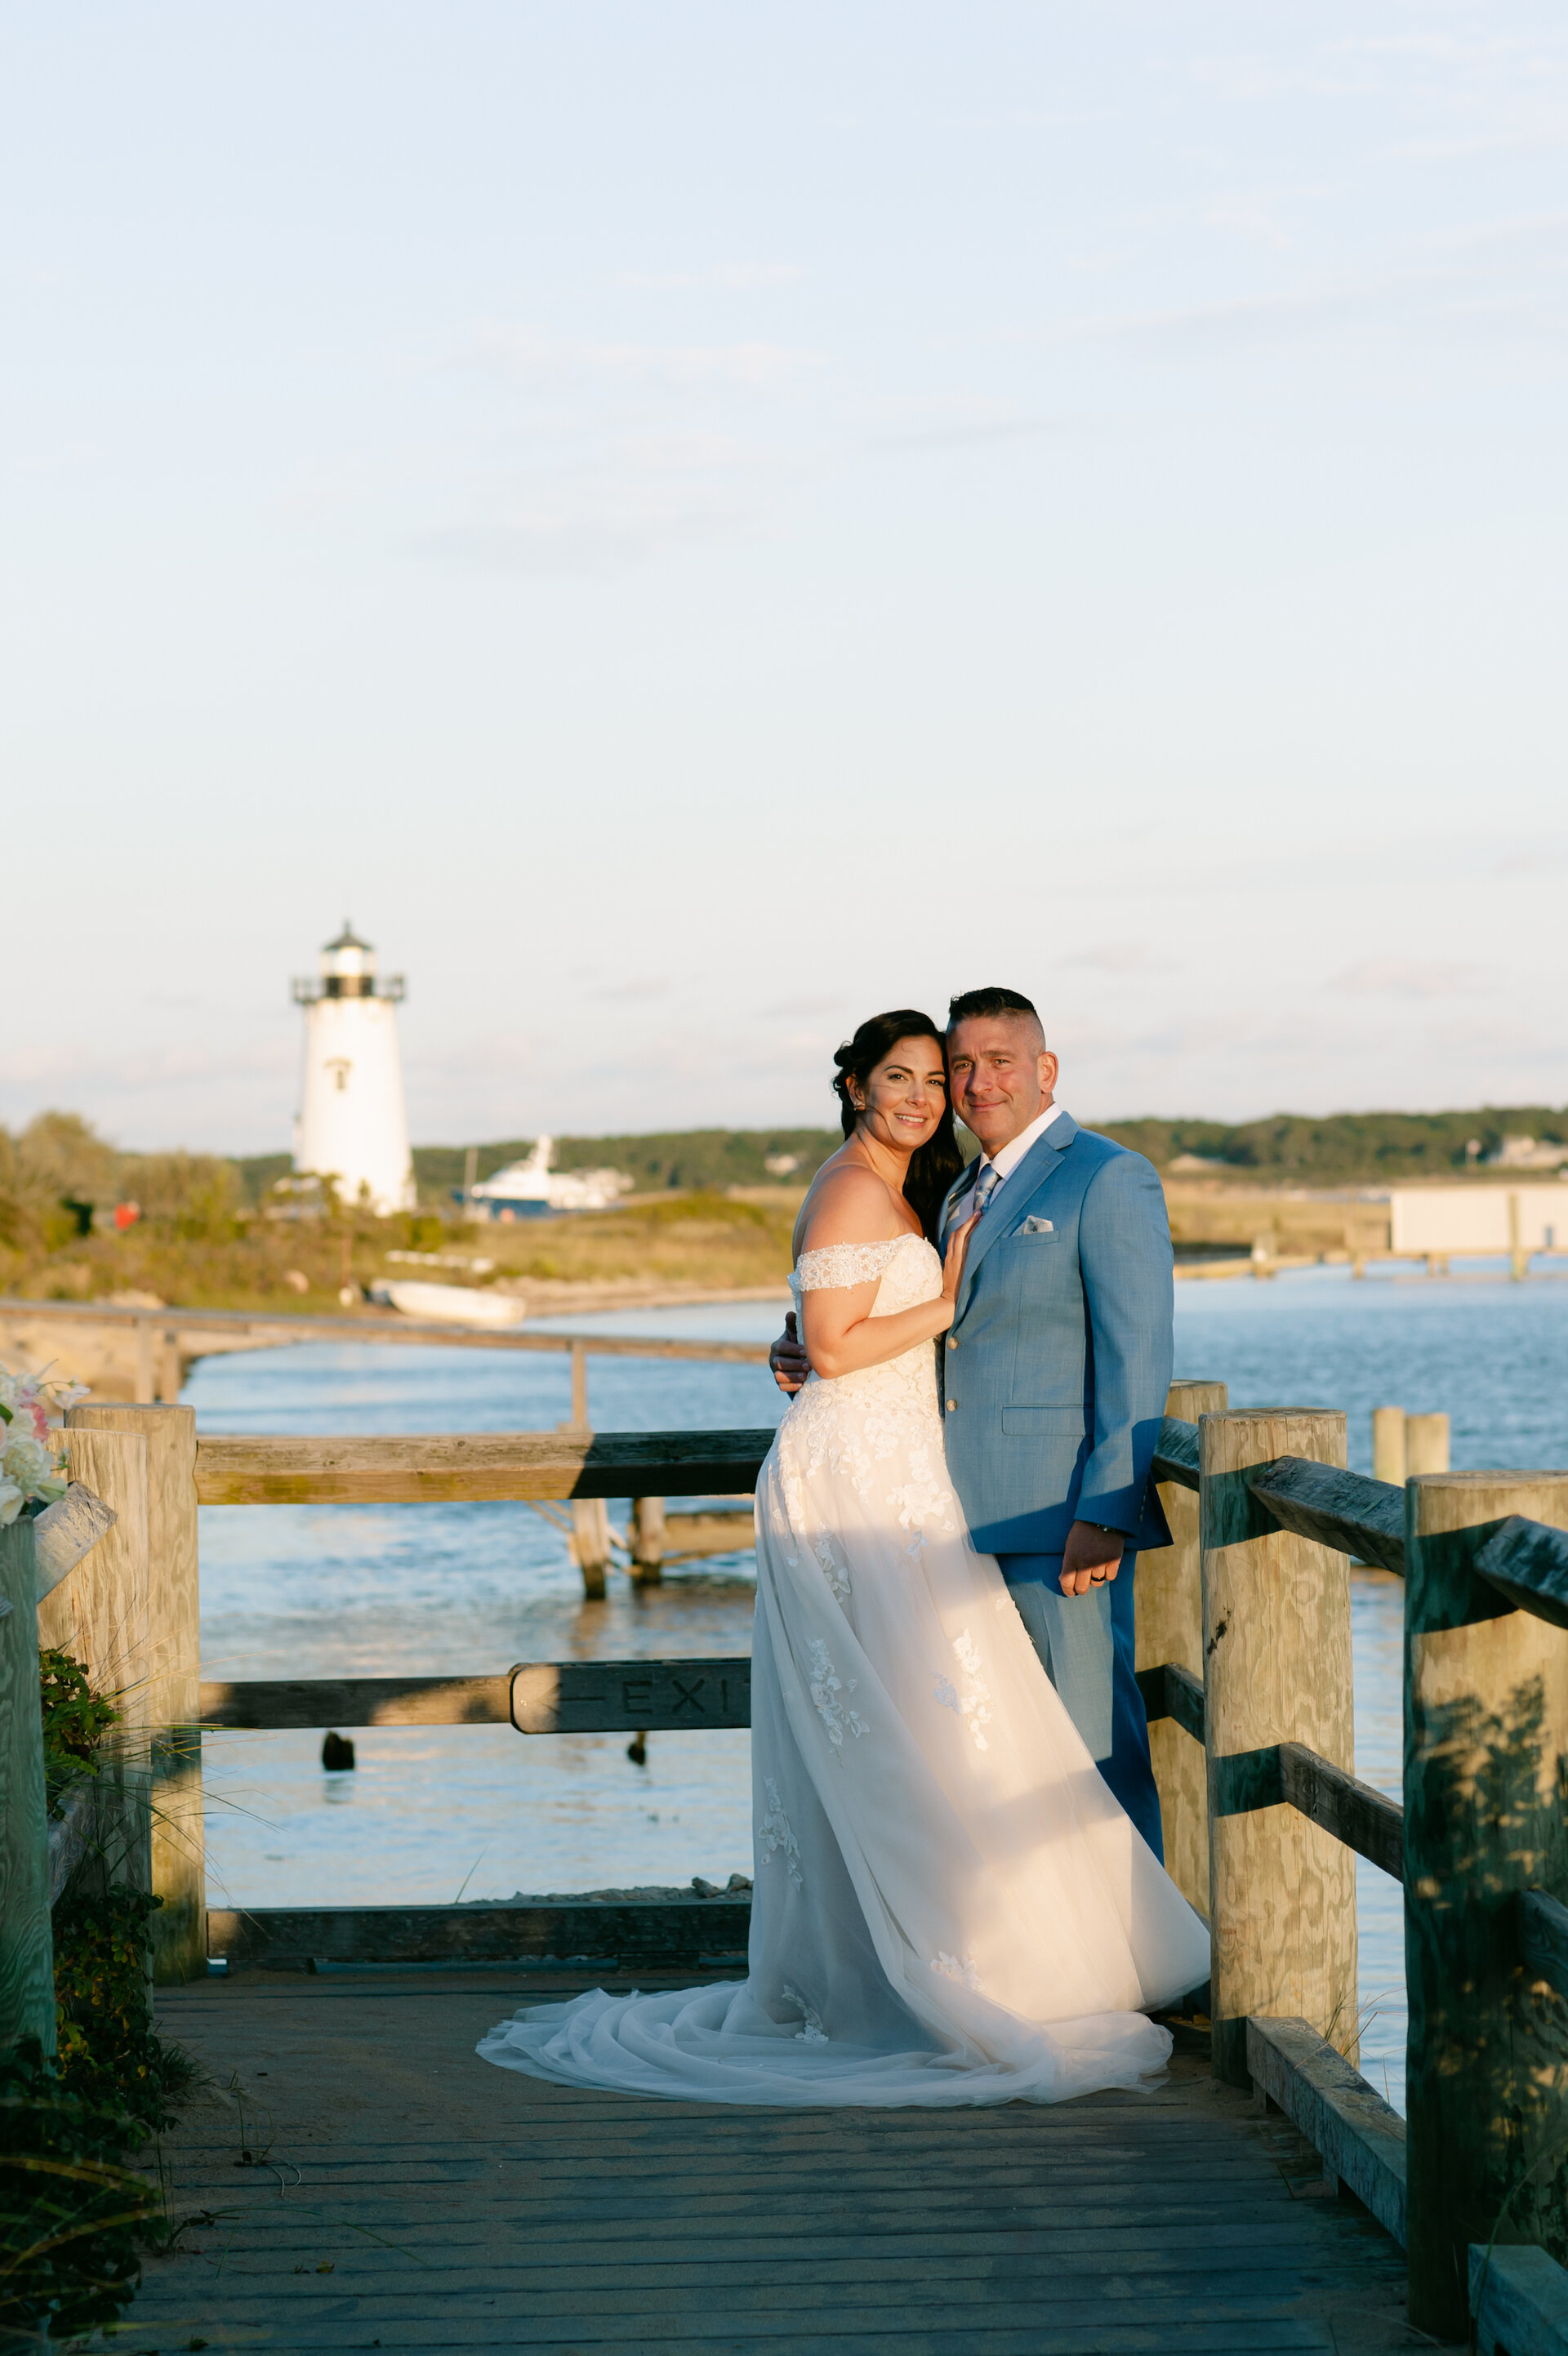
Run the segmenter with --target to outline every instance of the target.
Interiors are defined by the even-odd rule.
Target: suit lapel
[[[1065,1111],[1051,1124],[1009,1176],[979,1223],[968,1248],[958,1307],[960,1313],[971,1296],[978,1267],[999,1238],[1015,1232],[1027,1214],[1029,1203],[1039,1188],[1054,1173],[1078,1131],[1078,1125]]]

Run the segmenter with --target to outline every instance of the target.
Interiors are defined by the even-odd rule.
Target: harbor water
[[[637,1766],[622,1736],[527,1738],[490,1727],[355,1730],[356,1772],[324,1773],[317,1734],[209,1735],[204,1745],[209,1895],[214,1904],[413,1903],[725,1879],[752,1865],[746,1734],[653,1733]],[[585,1603],[561,1531],[526,1505],[204,1507],[200,1529],[203,1674],[209,1677],[502,1672],[520,1660],[740,1653],[748,1650],[754,1569],[748,1553],[670,1570],[661,1587],[640,1590],[612,1570],[607,1601]],[[1568,1466],[1568,1287],[1558,1281],[1439,1280],[1319,1269],[1273,1280],[1191,1282],[1177,1287],[1177,1374],[1225,1380],[1232,1404],[1345,1407],[1353,1467],[1370,1470],[1370,1409],[1380,1403],[1451,1413],[1455,1467]],[[403,1432],[549,1430],[571,1414],[566,1357],[393,1346],[306,1346],[200,1361],[185,1393],[205,1431]],[[601,1430],[772,1425],[782,1405],[763,1366],[589,1357],[591,1419]],[[1353,1574],[1357,1772],[1391,1794],[1400,1792],[1402,1585],[1379,1573]],[[1402,1921],[1396,1885],[1359,1866],[1363,2072],[1402,2104],[1404,2019]],[[573,1321],[575,1330],[768,1339],[779,1312],[751,1303]]]

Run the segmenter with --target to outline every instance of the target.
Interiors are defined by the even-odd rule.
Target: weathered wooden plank
[[[97,1543],[117,1519],[113,1510],[81,1483],[70,1481],[64,1495],[35,1519],[38,1596],[40,1602]]]
[[[1204,1740],[1204,1695],[1202,1680],[1179,1664],[1168,1663],[1137,1671],[1137,1680],[1151,1726],[1165,1719],[1173,1720],[1201,1746]]]
[[[13,1608],[0,1618],[0,2057],[26,2037],[37,2036],[48,2054],[56,2051],[53,1948],[50,1918],[48,1844],[37,1634],[36,1571],[33,1519],[25,1515],[0,1529],[0,1594]]]
[[[1246,2020],[1251,2014],[1308,2019],[1321,2033],[1337,2024],[1352,2029],[1357,2017],[1357,1932],[1354,1859],[1326,1834],[1294,1810],[1254,1815],[1255,1801],[1236,1804],[1230,1786],[1244,1763],[1284,1741],[1299,1742],[1349,1772],[1353,1768],[1349,1574],[1344,1551],[1278,1526],[1252,1494],[1251,1481],[1284,1457],[1310,1457],[1309,1471],[1344,1469],[1346,1418],[1322,1410],[1278,1409],[1206,1414],[1201,1424],[1201,1515],[1207,1745],[1210,1815],[1213,2062],[1221,2082],[1247,2083]]]
[[[1350,1554],[1402,1576],[1404,1569],[1404,1499],[1402,1490],[1335,1465],[1294,1458],[1283,1458],[1251,1471],[1246,1484],[1255,1504],[1263,1508],[1273,1525],[1321,1546]]]
[[[1506,2206],[1509,2230],[1568,2260],[1568,2152],[1563,2147],[1560,2084],[1568,2026],[1563,2002],[1521,1973],[1515,1898],[1535,1889],[1568,1902],[1568,1826],[1562,1798],[1568,1770],[1568,1649],[1557,1629],[1506,1601],[1477,1566],[1501,1529],[1515,1519],[1568,1527],[1568,1472],[1494,1472],[1429,1474],[1410,1483],[1405,1641],[1405,1943],[1409,2007],[1411,2320],[1438,2337],[1460,2338],[1468,2329],[1467,2248],[1488,2239]]]
[[[511,1674],[511,1721],[521,1733],[543,1734],[693,1728],[743,1728],[750,1725],[750,1660],[743,1656],[672,1660],[547,1663],[522,1665]]]
[[[1519,1893],[1514,1901],[1516,1927],[1520,1963],[1533,1980],[1546,1983],[1561,1997],[1568,2000],[1568,1909],[1544,1890],[1531,1890]]]
[[[1286,1742],[1278,1746],[1283,1799],[1345,1845],[1396,1879],[1403,1879],[1403,1809],[1396,1801],[1299,1743]]]
[[[1402,2247],[1407,2237],[1406,2137],[1404,2122],[1347,2061],[1305,2020],[1251,2018],[1247,2022],[1247,2061],[1252,2082],[1276,2103],[1323,2158],[1327,2170],[1355,2192]]]
[[[1165,1415],[1153,1462],[1152,1476],[1156,1484],[1171,1483],[1195,1491],[1199,1487],[1199,1430],[1197,1423]]]
[[[199,1690],[202,1726],[226,1730],[292,1730],[352,1727],[422,1727],[439,1724],[511,1724],[510,1672],[492,1676],[204,1681]]]
[[[667,2329],[653,2316],[616,2319],[583,2316],[575,2329],[529,2326],[525,2314],[499,2319],[491,2297],[476,2285],[471,2307],[446,2306],[425,2319],[405,2319],[396,2313],[376,2316],[377,2335],[384,2350],[530,2349],[535,2356],[585,2356],[589,2347],[613,2347],[679,2356],[716,2349],[721,2356],[752,2356],[757,2349],[788,2346],[793,2356],[976,2356],[975,2327],[968,2319],[931,2329],[929,2308],[846,2308],[828,2331],[799,2330],[788,2317],[739,2331],[725,2318],[687,2319]],[[1119,2318],[1113,2323],[1040,2321],[1036,2308],[1016,2323],[985,2326],[984,2356],[1165,2356],[1165,2351],[1199,2351],[1201,2356],[1332,2356],[1336,2344],[1326,2327],[1315,2319],[1282,2318],[1272,2302],[1261,2314],[1240,2320]],[[252,2290],[244,2307],[223,2305],[223,2328],[275,2348],[291,2345],[304,2356],[365,2348],[366,2319],[345,2308],[313,2314],[307,2336],[280,2342],[266,2294]],[[188,2303],[174,2303],[175,2329],[184,2329],[190,2319]]]
[[[199,1721],[199,1594],[197,1531],[195,1409],[188,1406],[87,1403],[68,1409],[67,1425],[75,1464],[76,1434],[113,1433],[145,1438],[146,1448],[146,1612],[145,1712],[151,1733],[150,1883],[163,1902],[148,1926],[155,1976],[163,1985],[206,1977],[204,1821]],[[105,1482],[95,1478],[93,1485],[114,1499]]]
[[[210,1909],[207,1917],[211,1954],[279,1969],[307,1970],[317,1959],[336,1962],[477,1961],[519,1962],[550,1957],[618,1960],[628,1966],[662,1962],[695,1965],[705,1954],[738,1954],[746,1949],[750,1911],[749,1896],[693,1897],[679,1900],[439,1906]]]
[[[1171,1687],[1158,1676],[1157,1708],[1150,1708],[1149,1745],[1158,1794],[1166,1869],[1190,1903],[1206,1915],[1210,1899],[1206,1772],[1201,1745],[1203,1660],[1199,1511],[1195,1472],[1190,1486],[1185,1479],[1161,1479],[1158,1493],[1170,1531],[1170,1545],[1140,1552],[1136,1566],[1135,1661],[1139,1675],[1169,1667],[1187,1673],[1191,1687]],[[1167,1394],[1165,1431],[1178,1428],[1196,1459],[1197,1419],[1203,1413],[1223,1411],[1229,1396],[1222,1382],[1183,1380],[1172,1382]],[[1194,1690],[1198,1700],[1197,1740],[1194,1742],[1190,1698]]]
[[[392,1436],[203,1435],[198,1444],[196,1494],[203,1504],[445,1502],[749,1494],[775,1436],[771,1429],[616,1433],[557,1432]]]
[[[1568,2273],[1538,2245],[1470,2245],[1468,2250],[1470,2309],[1475,2320],[1478,2356],[1568,2356]]]
[[[1568,1533],[1517,1515],[1506,1518],[1476,1557],[1474,1570],[1508,1601],[1560,1628],[1568,1628]]]

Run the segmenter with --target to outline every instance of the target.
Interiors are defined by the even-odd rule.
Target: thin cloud
[[[1354,996],[1389,996],[1414,1000],[1450,996],[1490,986],[1487,970],[1475,965],[1385,958],[1362,961],[1337,975],[1329,985],[1335,991]]]
[[[710,390],[769,391],[819,363],[820,355],[757,340],[726,345],[658,345],[563,339],[522,331],[492,329],[479,338],[478,358],[514,382],[532,388],[596,379],[612,383],[688,391]]]
[[[746,293],[766,287],[800,283],[808,274],[803,264],[789,262],[723,262],[695,271],[662,273],[628,273],[617,282],[624,288],[636,291]]]

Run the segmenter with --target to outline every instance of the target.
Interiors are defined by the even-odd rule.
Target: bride
[[[951,1323],[969,1226],[940,1254],[930,1238],[959,1162],[940,1035],[927,1016],[906,1009],[870,1019],[836,1057],[845,1144],[820,1172],[800,1212],[792,1285],[813,1373],[787,1412],[757,1482],[752,1736],[755,1882],[746,1981],[618,1997],[601,1991],[519,2012],[479,2043],[486,2060],[557,2083],[701,2101],[780,2104],[960,2104],[1059,2100],[1112,2085],[1134,2085],[1165,2062],[1171,2038],[1145,2015],[1208,1975],[1208,1935],[1108,1790],[1034,1651],[993,1559],[974,1552],[945,1468],[932,1343]]]

